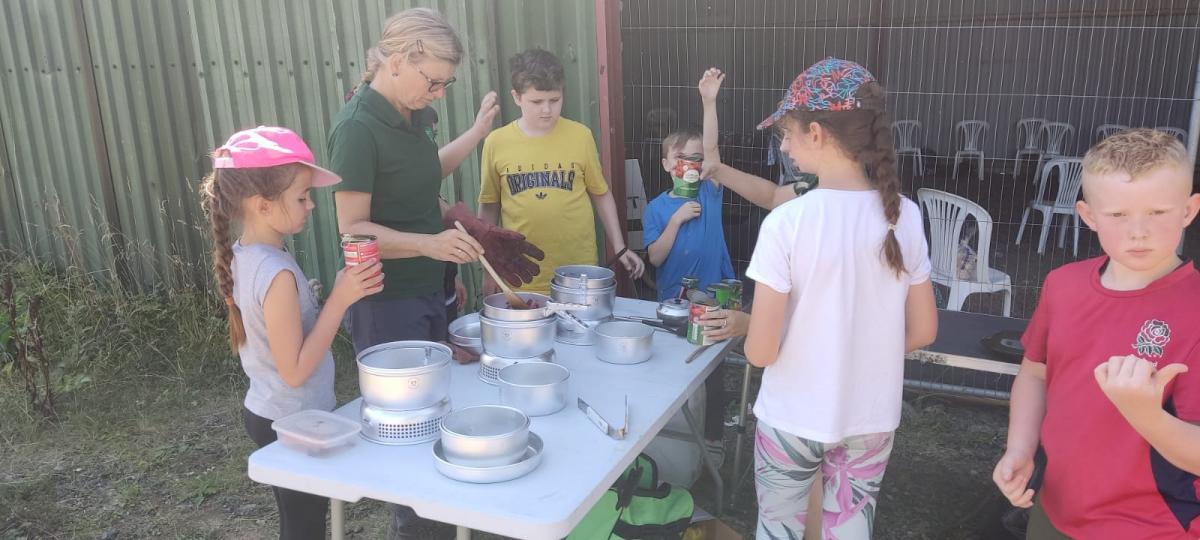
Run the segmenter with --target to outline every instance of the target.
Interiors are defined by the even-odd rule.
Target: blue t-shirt
[[[702,208],[700,216],[685,223],[680,227],[670,251],[662,265],[658,268],[656,278],[659,301],[678,296],[682,277],[690,275],[699,278],[701,290],[719,280],[735,277],[725,238],[721,219],[722,187],[713,185],[711,181],[703,180],[700,187],[698,201]],[[690,199],[671,197],[668,190],[652,200],[647,206],[643,217],[644,241],[647,246],[658,240],[673,214]]]

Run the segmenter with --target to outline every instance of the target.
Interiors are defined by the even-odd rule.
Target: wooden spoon
[[[479,259],[482,265],[500,287],[507,298],[511,308],[525,310],[530,308],[523,298],[517,295],[496,272],[484,256],[481,255]],[[461,223],[455,220],[455,227],[463,233],[469,235]]]

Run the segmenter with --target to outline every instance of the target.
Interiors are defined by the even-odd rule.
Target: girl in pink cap
[[[756,438],[756,483],[759,506],[757,538],[800,538],[804,532],[810,490],[823,475],[822,537],[845,539],[870,538],[878,494],[900,418],[904,353],[931,343],[936,336],[937,318],[922,219],[917,205],[901,195],[884,90],[869,71],[854,62],[830,58],[810,66],[793,81],[777,111],[759,125],[759,130],[773,126],[782,134],[781,149],[800,171],[818,175],[818,188],[803,193],[721,165],[715,147],[706,148],[706,163],[710,176],[755,203],[774,210],[765,219],[746,275],[756,282],[745,351],[749,362],[765,369],[754,412],[758,420]]]
[[[203,206],[210,219],[214,242],[214,268],[219,289],[228,310],[230,340],[250,381],[244,402],[243,419],[247,432],[260,448],[276,440],[271,422],[305,409],[333,410],[334,406],[334,363],[329,348],[346,311],[356,300],[383,290],[378,260],[339,271],[332,293],[321,308],[301,268],[285,246],[285,238],[302,231],[313,206],[310,189],[340,183],[340,177],[316,165],[311,151],[298,135],[284,128],[262,126],[236,133],[214,153],[214,171],[202,183]],[[326,498],[274,487],[280,518],[281,539],[325,538]],[[235,242],[233,225],[241,226]]]

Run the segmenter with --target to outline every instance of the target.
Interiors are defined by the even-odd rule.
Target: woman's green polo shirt
[[[439,198],[442,176],[437,144],[421,120],[431,115],[413,114],[415,123],[409,123],[381,94],[364,84],[335,116],[329,139],[329,169],[341,176],[342,181],[334,190],[371,193],[370,221],[398,231],[414,233],[435,234],[443,231]],[[394,298],[409,298],[429,295],[442,290],[445,263],[426,257],[383,260],[384,289],[379,296]]]

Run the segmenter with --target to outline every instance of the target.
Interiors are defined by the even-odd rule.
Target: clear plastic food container
[[[323,454],[351,443],[361,429],[361,425],[351,420],[330,412],[319,410],[304,410],[272,422],[272,427],[277,433],[280,440],[286,445],[313,455]]]

